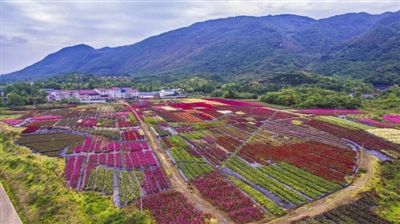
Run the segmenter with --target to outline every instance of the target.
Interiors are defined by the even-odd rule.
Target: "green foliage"
[[[178,136],[172,136],[167,139],[176,147],[181,148],[183,148],[184,149],[189,147],[189,146],[182,137]]]
[[[10,92],[12,93],[7,94],[7,102],[8,106],[21,106],[25,105],[26,99],[26,98],[14,92]]]
[[[232,157],[227,161],[226,166],[239,174],[245,178],[253,183],[263,187],[278,196],[285,201],[295,203],[293,204],[300,205],[306,203],[307,200],[301,195],[295,192],[290,190],[285,187],[280,183],[266,175],[265,175],[259,170],[247,164],[241,160],[237,157]]]
[[[197,123],[193,124],[192,127],[196,130],[203,130],[208,129],[214,127],[218,127],[225,126],[226,124],[226,122],[219,120],[215,120],[217,121],[212,121]]]
[[[128,211],[115,208],[110,199],[97,193],[81,193],[73,191],[66,187],[64,181],[63,177],[65,162],[61,159],[48,157],[37,154],[32,154],[30,150],[16,145],[11,142],[13,133],[6,133],[2,131],[0,134],[0,175],[2,183],[5,183],[15,199],[15,205],[18,212],[22,218],[26,223],[129,223],[133,220],[137,220],[137,223],[151,223],[147,212],[143,215],[136,210]]]
[[[12,84],[5,87],[4,92],[6,95],[8,99],[9,105],[14,106],[21,106],[27,103],[28,104],[35,104],[42,103],[46,101],[47,92],[45,91],[40,90],[40,85],[35,83],[14,83],[16,84]],[[10,96],[12,97],[11,101],[12,101],[10,104]]]
[[[301,177],[301,181],[305,181],[309,183],[307,184],[312,184],[314,188],[316,188],[318,191],[323,192],[334,191],[340,189],[341,187],[340,185],[336,183],[322,178],[304,170],[297,167],[284,162],[280,162],[282,163],[277,164],[272,168],[274,169],[278,169],[279,167],[279,172],[286,175],[288,177],[292,178],[292,179],[300,181],[299,177]]]
[[[202,131],[192,131],[190,132],[182,133],[181,136],[185,137],[185,138],[190,140],[197,139],[202,139],[200,138],[204,137],[204,132]]]
[[[212,167],[201,158],[200,158],[193,156],[183,149],[177,147],[173,147],[170,151],[171,156],[173,157],[175,161],[177,166],[189,180],[191,180],[195,178],[203,175],[212,171]]]
[[[230,176],[228,178],[230,179],[232,183],[238,187],[243,191],[250,196],[256,201],[259,203],[270,212],[275,215],[280,216],[286,214],[286,212],[274,202],[268,198],[263,194],[244,182],[234,177]]]
[[[396,114],[400,113],[400,87],[396,86],[393,88],[383,93],[379,96],[370,100],[365,101],[362,106],[362,109],[367,112],[368,112],[377,116],[380,116],[384,114]]]
[[[264,173],[278,180],[288,186],[312,198],[312,199],[316,199],[322,195],[322,192],[316,189],[312,186],[310,186],[301,181],[300,181],[293,179],[281,174],[278,169],[275,169],[269,166],[263,166],[263,167],[259,169]]]
[[[360,130],[365,130],[374,129],[374,127],[366,125],[360,123],[345,119],[337,117],[331,116],[318,116],[317,119],[323,121],[340,126],[346,128],[355,130],[359,129]]]
[[[283,105],[288,106],[292,106],[302,108],[347,108],[351,109],[360,107],[362,101],[358,98],[353,98],[347,94],[343,92],[336,92],[331,90],[327,90],[316,87],[300,87],[298,88],[289,88],[283,89],[277,92],[271,92],[267,93],[261,97],[261,101],[268,103]]]
[[[144,118],[144,122],[148,123],[149,124],[154,125],[159,123],[163,121],[160,117],[156,116],[148,117],[150,116],[145,116]]]
[[[138,121],[137,120],[133,113],[129,113],[128,118],[131,123],[134,124]]]
[[[381,170],[380,175],[381,173],[380,181],[375,188],[379,196],[378,204],[379,202],[378,212],[381,216],[390,221],[394,223],[400,223],[400,187],[399,189],[400,183],[400,161],[396,160],[391,163],[387,163],[381,166]]]

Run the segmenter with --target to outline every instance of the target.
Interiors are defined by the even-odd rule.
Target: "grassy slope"
[[[151,223],[150,217],[146,214],[142,215],[135,209],[118,209],[113,206],[112,201],[108,198],[96,193],[81,193],[71,190],[65,186],[63,177],[64,169],[64,160],[57,158],[51,158],[37,154],[33,154],[27,149],[23,147],[17,146],[10,141],[18,134],[10,131],[0,124],[0,178],[24,223]]]
[[[377,200],[378,206],[375,211],[383,218],[394,223],[400,223],[400,164],[400,160],[393,160],[395,161],[385,163],[377,162],[375,166],[376,172],[375,176],[369,184],[364,187],[363,192],[371,191],[375,191],[378,195]]]
[[[392,163],[384,164],[386,165],[381,166],[380,171],[380,177],[379,175],[380,180],[375,187],[377,192],[380,197],[379,202],[378,214],[379,214],[386,219],[391,221],[394,223],[400,223],[400,165],[400,161],[397,160]]]

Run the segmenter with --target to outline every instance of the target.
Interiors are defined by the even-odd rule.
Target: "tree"
[[[25,105],[26,99],[26,98],[19,95],[13,92],[12,92],[7,95],[7,101],[9,106],[21,106]]]

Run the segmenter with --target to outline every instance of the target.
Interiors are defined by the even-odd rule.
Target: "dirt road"
[[[359,177],[357,177],[353,183],[349,186],[330,195],[319,200],[312,202],[292,211],[284,216],[268,222],[268,224],[286,224],[291,222],[302,218],[308,216],[314,216],[325,212],[342,205],[350,203],[353,201],[357,193],[373,178],[375,174],[374,163],[374,157],[364,151],[363,151],[360,158],[359,167],[364,169],[367,171]]]
[[[317,201],[312,202],[294,210],[289,212],[287,215],[268,222],[268,224],[286,224],[304,217],[317,215],[335,208],[341,205],[347,204],[353,202],[357,193],[375,176],[374,161],[373,156],[363,151],[360,153],[359,168],[362,168],[367,171],[360,176],[355,178],[354,182],[349,186]],[[191,192],[184,181],[179,174],[172,162],[163,150],[159,146],[154,136],[147,126],[139,117],[130,105],[128,105],[138,118],[141,126],[151,146],[157,155],[172,184],[172,188],[183,193],[195,206],[203,211],[212,215],[217,218],[218,223],[233,223],[226,214],[216,208],[207,201],[202,198],[199,192]],[[256,222],[259,223],[266,223],[264,222]]]
[[[150,130],[146,123],[142,121],[134,109],[128,104],[124,102],[124,105],[128,106],[138,119],[140,125],[144,132],[148,142],[153,149],[160,162],[163,169],[165,170],[173,189],[180,192],[184,194],[188,201],[194,204],[198,209],[215,217],[218,223],[225,224],[234,223],[226,214],[216,208],[210,203],[204,199],[196,189],[191,190],[189,187],[180,175],[178,171],[166,153],[162,150],[153,134]]]
[[[22,224],[22,223],[15,209],[1,183],[0,184],[0,223],[3,224]]]

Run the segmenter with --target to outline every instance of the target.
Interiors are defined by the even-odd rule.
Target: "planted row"
[[[230,176],[229,178],[233,184],[234,184],[244,192],[250,196],[257,202],[270,212],[275,215],[280,216],[286,214],[286,212],[278,205],[259,191],[242,181],[234,177]]]
[[[170,224],[174,223],[185,224],[204,224],[209,217],[198,210],[186,199],[182,193],[173,191],[171,192],[165,192],[146,197],[142,201],[143,208],[150,210],[152,215],[158,224]],[[137,206],[140,207],[141,206],[138,202]]]
[[[242,176],[253,183],[258,185],[268,190],[287,202],[292,203],[296,205],[300,205],[305,203],[308,201],[304,197],[289,189],[280,183],[266,175],[265,175],[260,171],[253,167],[248,165],[236,157],[232,157],[227,163],[227,167],[228,167]]]
[[[208,200],[214,205],[225,212],[237,223],[244,223],[256,221],[261,219],[263,215],[261,210],[254,204],[248,196],[241,192],[236,187],[226,180],[219,173],[213,172],[197,179],[192,182],[200,192],[203,197]]]

